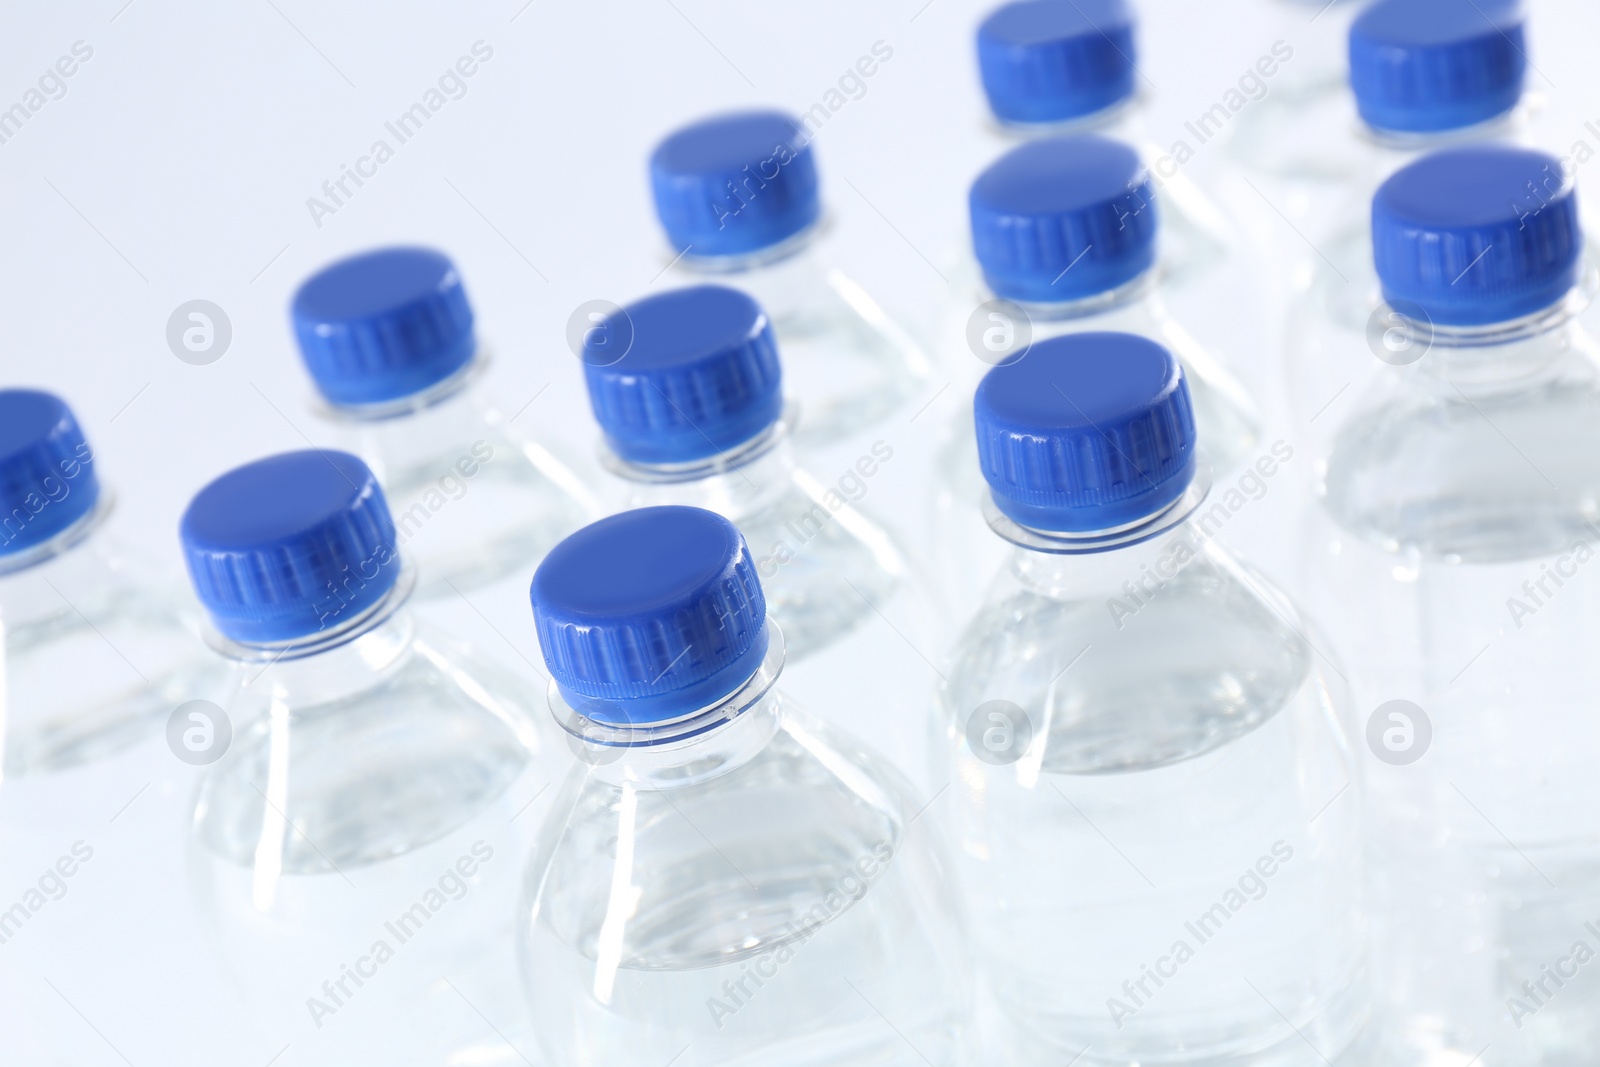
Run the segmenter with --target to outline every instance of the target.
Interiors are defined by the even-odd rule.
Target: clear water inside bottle
[[[522,861],[560,759],[514,686],[423,633],[401,612],[342,646],[299,659],[239,663],[237,689],[226,710],[237,732],[227,754],[205,774],[196,797],[189,859],[196,898],[230,979],[251,1018],[265,1031],[293,1043],[307,1062],[334,1063],[377,1054],[392,1063],[444,1063],[452,1057],[511,1054],[472,1008],[502,1020],[516,1017],[510,929]]]
[[[635,752],[573,772],[529,871],[529,903],[523,908],[523,964],[537,1032],[551,1062],[597,1067],[661,1061],[684,1065],[781,1064],[785,1067],[954,1064],[966,1061],[967,976],[955,904],[932,821],[919,819],[907,783],[877,757],[772,692],[737,719],[657,759],[649,771],[630,768]]]
[[[1387,890],[1377,900],[1390,1026],[1412,1053],[1472,1055],[1492,1043],[1491,1063],[1579,1063],[1600,1036],[1596,978],[1572,962],[1577,943],[1600,944],[1588,925],[1600,912],[1600,797],[1588,756],[1600,745],[1600,726],[1588,709],[1600,677],[1589,648],[1600,629],[1600,586],[1587,564],[1600,547],[1600,452],[1600,378],[1596,344],[1562,307],[1541,317],[1440,338],[1415,366],[1386,372],[1362,408],[1340,429],[1329,461],[1325,503],[1338,533],[1327,541],[1339,551],[1322,562],[1329,609],[1360,678],[1363,711],[1399,697],[1416,702],[1430,722],[1430,744],[1419,761],[1406,765],[1373,764],[1374,838]],[[1374,632],[1367,615],[1392,620]],[[1544,972],[1559,965],[1559,986]]]
[[[1352,1042],[1366,1019],[1365,934],[1360,906],[1359,846],[1350,741],[1339,714],[1337,678],[1326,673],[1305,621],[1256,575],[1190,531],[1086,557],[1016,550],[955,652],[944,708],[960,809],[963,866],[991,992],[1023,1062],[1210,1064],[1301,1064],[1315,1058],[1306,1041],[1330,1059]],[[969,723],[992,700],[1019,708],[1032,742],[1005,761],[975,755]]]

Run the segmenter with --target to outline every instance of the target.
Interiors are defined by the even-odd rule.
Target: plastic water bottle
[[[487,403],[479,388],[490,358],[477,339],[474,315],[455,264],[431,249],[401,247],[374,250],[335,262],[304,282],[292,301],[293,326],[303,360],[324,402],[322,414],[339,426],[351,447],[368,460],[393,503],[399,546],[420,563],[423,594],[448,596],[531,566],[553,544],[599,511],[585,485],[547,448],[517,433],[508,420]]]
[[[1179,362],[1159,343],[1126,333],[1087,333],[1051,339],[986,375],[975,396],[979,454],[991,490],[986,512],[995,535],[1009,544],[1005,567],[957,646],[943,696],[970,909],[988,987],[1020,1064],[1296,1064],[1336,1059],[1363,1024],[1366,1009],[1357,796],[1350,739],[1342,727],[1338,678],[1325,673],[1320,641],[1292,604],[1215,541],[1217,500],[1208,502],[1209,472],[1198,451],[1188,380]]]
[[[856,436],[903,406],[933,374],[925,350],[860,286],[837,267],[825,263],[817,248],[823,224],[817,167],[807,127],[787,114],[768,110],[716,115],[678,129],[656,146],[648,167],[657,214],[669,242],[673,268],[683,281],[715,279],[748,291],[767,311],[790,366],[791,394],[803,413],[795,432],[808,443],[825,444]]]
[[[1258,441],[1262,417],[1253,399],[1217,357],[1166,312],[1159,283],[1157,247],[1161,200],[1151,187],[1146,166],[1130,146],[1105,138],[1086,135],[1035,141],[1012,150],[984,171],[971,187],[969,203],[975,263],[964,268],[947,312],[944,335],[959,344],[957,389],[970,390],[991,365],[1025,356],[1029,346],[1062,333],[1113,330],[1145,335],[1161,341],[1184,365],[1200,429],[1220,470],[1232,470]],[[934,558],[956,618],[969,614],[988,575],[998,566],[1001,551],[974,505],[983,494],[969,408],[963,408],[948,428],[927,528],[934,531]]]
[[[634,510],[601,520],[567,539],[540,564],[530,591],[540,645],[552,676],[550,707],[583,750],[541,832],[529,869],[521,923],[522,964],[536,1029],[549,1062],[577,1067],[627,1067],[648,1062],[693,1067],[745,1063],[792,1067],[944,1067],[968,1062],[969,972],[949,861],[933,822],[902,776],[857,740],[808,715],[776,687],[785,659],[784,634],[769,620],[754,555],[731,522],[702,509],[670,506]],[[850,709],[863,723],[890,710],[862,699]],[[911,712],[920,700],[904,692],[898,710]]]
[[[1329,431],[1381,367],[1359,340],[1369,329],[1388,343],[1405,332],[1384,319],[1367,218],[1373,190],[1396,169],[1443,145],[1520,140],[1528,121],[1523,92],[1527,64],[1522,7],[1503,0],[1485,4],[1469,0],[1377,0],[1355,19],[1349,34],[1350,90],[1337,97],[1345,114],[1335,129],[1356,131],[1337,139],[1349,172],[1326,204],[1325,215],[1336,223],[1305,226],[1314,248],[1293,237],[1306,278],[1289,307],[1286,375],[1292,414],[1317,462],[1326,459]],[[1390,358],[1405,360],[1405,352],[1393,352]]]
[[[1600,785],[1592,763],[1600,738],[1592,697],[1600,683],[1600,568],[1590,567],[1600,542],[1600,347],[1576,319],[1600,286],[1592,266],[1584,266],[1575,190],[1555,157],[1522,149],[1478,146],[1440,151],[1406,167],[1383,184],[1373,202],[1372,233],[1384,295],[1418,358],[1405,367],[1387,367],[1339,428],[1327,472],[1326,507],[1337,528],[1323,543],[1322,598],[1349,659],[1367,730],[1381,881],[1374,896],[1390,1030],[1411,1062],[1465,1061],[1489,1044],[1488,1064],[1582,1063],[1600,1042],[1595,952],[1600,942]]]
[[[979,72],[999,141],[1012,148],[1018,140],[1092,132],[1135,145],[1149,166],[1166,159],[1150,179],[1159,190],[1164,212],[1164,283],[1177,290],[1200,284],[1224,269],[1235,245],[1227,215],[1146,131],[1140,92],[1135,14],[1126,0],[1018,0],[993,10],[976,31]]]
[[[182,702],[202,691],[214,673],[192,626],[169,597],[136,577],[121,549],[108,539],[105,527],[113,495],[100,481],[96,456],[68,406],[56,395],[32,389],[0,389],[0,705],[4,752],[3,777],[13,784],[76,769],[53,803],[37,803],[28,821],[43,821],[58,829],[67,819],[58,804],[70,798],[75,809],[129,788],[115,803],[130,799],[139,782],[109,770],[104,764],[159,736],[167,716]],[[117,813],[111,804],[103,819]]]
[[[603,462],[617,477],[626,506],[689,505],[716,511],[737,524],[750,547],[772,619],[783,629],[790,665],[788,689],[833,724],[861,736],[915,778],[925,781],[928,767],[926,718],[905,695],[930,689],[937,677],[929,659],[938,650],[931,609],[896,540],[857,507],[894,476],[895,448],[886,438],[862,444],[859,454],[813,470],[798,465],[790,433],[796,412],[784,407],[789,357],[762,307],[742,290],[704,284],[666,292],[629,305],[597,337],[630,336],[631,346],[619,360],[605,343],[585,349],[585,375],[595,416],[604,433]],[[858,714],[861,701],[881,710],[867,719]]]
[[[190,849],[198,906],[215,933],[222,958],[264,1035],[291,1044],[302,1062],[477,1063],[511,1054],[483,1021],[510,1033],[518,1016],[511,932],[522,857],[568,754],[544,716],[534,716],[521,686],[466,658],[415,623],[405,605],[415,580],[378,481],[360,459],[339,451],[302,451],[262,459],[225,473],[199,492],[183,515],[180,536],[192,581],[215,629],[213,643],[235,668],[231,696],[215,717],[232,735],[226,754],[208,769],[196,794]]]

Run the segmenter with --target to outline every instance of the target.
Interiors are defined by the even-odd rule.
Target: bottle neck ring
[[[1043,530],[1024,526],[1002,512],[988,489],[983,493],[981,504],[984,517],[991,529],[1004,540],[1029,551],[1056,555],[1077,555],[1110,552],[1156,538],[1182,524],[1203,504],[1212,486],[1212,469],[1205,456],[1197,451],[1193,476],[1180,496],[1156,512],[1120,526],[1090,531],[1072,532]]]
[[[717,734],[761,703],[776,682],[785,661],[785,646],[781,631],[770,618],[765,624],[765,650],[752,672],[734,689],[714,701],[671,718],[635,723],[616,720],[617,702],[587,700],[565,690],[552,680],[548,687],[548,703],[559,726],[569,735],[574,750],[585,763],[604,765],[627,759],[632,750],[671,751],[680,755],[653,757],[653,761],[691,759],[682,753]]]
[[[729,450],[682,463],[644,463],[626,459],[604,444],[600,446],[599,457],[602,464],[609,472],[630,482],[648,484],[675,484],[697,482],[745,468],[771,455],[785,446],[799,417],[798,404],[786,403],[778,419],[759,433]]]
[[[354,641],[385,623],[404,607],[416,586],[417,570],[409,561],[402,559],[402,566],[393,585],[381,598],[361,612],[330,627],[284,641],[260,644],[246,643],[229,638],[208,622],[204,628],[204,638],[208,646],[225,658],[244,663],[274,663],[300,659],[326,652]]]
[[[0,578],[27,570],[53,559],[81,544],[103,524],[113,508],[114,496],[110,488],[101,485],[97,499],[89,511],[50,538],[28,548],[7,554],[0,554]]]

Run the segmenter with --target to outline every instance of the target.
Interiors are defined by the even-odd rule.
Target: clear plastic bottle
[[[789,359],[762,307],[742,290],[706,285],[674,290],[628,305],[605,336],[631,336],[631,345],[620,359],[600,347],[585,349],[585,373],[594,413],[604,433],[603,463],[619,478],[628,507],[675,504],[715,510],[736,524],[752,548],[771,618],[783,629],[790,667],[785,681],[790,691],[836,726],[856,733],[920,783],[926,782],[928,738],[924,718],[906,694],[930,691],[937,677],[928,659],[938,651],[931,610],[904,553],[888,533],[855,506],[892,475],[895,448],[884,438],[862,445],[860,454],[839,469],[807,470],[798,465],[789,434],[793,412],[784,409]],[[885,709],[867,721],[858,718],[858,701]]]
[[[1520,141],[1524,136],[1533,104],[1523,98],[1527,65],[1523,9],[1504,0],[1484,4],[1469,0],[1378,0],[1360,13],[1349,30],[1350,83],[1331,96],[1342,114],[1333,128],[1345,132],[1333,142],[1347,171],[1320,213],[1332,221],[1305,225],[1312,247],[1296,239],[1305,277],[1290,300],[1285,351],[1291,417],[1319,467],[1326,457],[1330,431],[1382,366],[1359,340],[1371,330],[1376,344],[1393,346],[1404,333],[1384,318],[1368,223],[1372,192],[1392,173],[1430,151],[1459,144]],[[1407,352],[1385,352],[1385,358],[1404,361]]]
[[[213,643],[234,665],[234,683],[216,727],[232,734],[226,754],[206,771],[196,794],[189,855],[198,907],[216,938],[222,961],[262,1032],[293,1045],[301,1062],[441,1064],[512,1055],[484,1023],[513,1034],[519,1014],[511,933],[522,857],[555,781],[570,759],[555,730],[527,704],[522,685],[470,660],[415,623],[405,606],[415,574],[396,546],[397,530],[372,471],[347,452],[303,451],[262,459],[222,475],[198,493],[182,518],[181,537],[190,575],[215,628]]]
[[[1583,273],[1575,189],[1554,157],[1523,149],[1477,146],[1439,151],[1395,173],[1373,199],[1373,238],[1385,296],[1420,359],[1385,372],[1341,423],[1328,465],[1318,595],[1350,661],[1360,709],[1373,717],[1369,737],[1380,885],[1373,897],[1389,1030],[1409,1062],[1464,1061],[1489,1046],[1485,1064],[1584,1063],[1600,1040],[1592,963],[1600,886],[1600,792],[1593,766],[1600,726],[1591,706],[1600,678],[1600,570],[1589,566],[1600,545],[1600,349],[1575,319],[1597,288]]]
[[[678,129],[659,144],[650,159],[650,178],[658,217],[671,246],[672,268],[682,281],[714,280],[748,291],[766,309],[790,369],[790,394],[801,410],[795,433],[807,445],[824,445],[859,436],[905,405],[933,375],[928,353],[856,282],[822,259],[817,248],[822,216],[815,156],[803,123],[781,112],[755,111],[712,116]]]
[[[946,311],[943,335],[960,344],[955,388],[969,393],[984,371],[1046,338],[1075,332],[1116,330],[1155,338],[1175,354],[1184,368],[1201,432],[1219,469],[1231,472],[1257,443],[1263,420],[1257,404],[1224,364],[1165,311],[1155,244],[1163,202],[1151,191],[1144,166],[1129,146],[1104,138],[1089,135],[1037,141],[1012,150],[980,175],[968,196],[976,262],[965,267]],[[964,406],[945,430],[935,490],[930,498],[933,570],[942,576],[947,610],[960,619],[968,615],[1001,554],[975,506],[983,493],[969,407]]]
[[[1022,140],[1094,132],[1135,146],[1149,167],[1168,155],[1168,147],[1157,145],[1145,129],[1139,81],[1136,17],[1125,0],[1018,0],[993,10],[979,26],[976,41],[980,76],[993,119],[997,146],[1009,149]],[[1165,166],[1150,175],[1163,202],[1163,283],[1175,290],[1201,285],[1224,270],[1237,249],[1232,226],[1224,210],[1178,166]]]
[[[578,1067],[772,1065],[776,1067],[948,1067],[969,1062],[970,979],[961,918],[944,843],[905,779],[855,739],[809,716],[775,687],[785,660],[783,635],[769,620],[753,555],[731,522],[701,508],[653,507],[607,517],[566,540],[541,564],[530,590],[540,644],[552,675],[551,710],[585,750],[547,820],[530,863],[519,935],[528,996],[548,1061]],[[857,700],[850,711],[863,722],[885,709]],[[907,713],[920,702],[905,694]]]
[[[321,412],[371,465],[393,503],[400,545],[419,563],[422,595],[450,596],[531,566],[559,539],[599,512],[584,483],[545,447],[515,432],[477,388],[490,358],[474,332],[474,316],[456,267],[444,254],[425,248],[398,247],[375,250],[337,261],[305,280],[292,300],[292,321],[303,360],[325,403]]]
[[[100,484],[95,455],[66,403],[49,393],[24,388],[0,390],[0,693],[0,721],[4,728],[3,779],[14,782],[94,766],[94,799],[100,800],[129,783],[128,796],[140,783],[103,767],[104,762],[159,737],[168,714],[185,700],[203,693],[215,676],[195,628],[169,596],[136,577],[118,547],[107,539],[103,525],[112,508],[112,493]],[[53,804],[37,804],[31,818],[59,825],[60,810]],[[81,804],[92,790],[78,773],[70,786],[52,792],[76,794]]]
[[[981,464],[992,491],[986,513],[995,534],[1010,544],[1006,565],[957,645],[941,714],[959,803],[961,852],[982,970],[1019,1064],[1298,1064],[1336,1060],[1363,1027],[1367,1005],[1355,767],[1336,676],[1328,674],[1316,633],[1288,601],[1219,545],[1185,374],[1170,352],[1149,339],[1113,332],[1053,338],[985,376],[975,401]]]

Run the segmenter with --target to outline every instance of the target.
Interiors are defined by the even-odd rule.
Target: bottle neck
[[[571,749],[593,777],[615,785],[629,784],[652,789],[664,789],[700,783],[739,768],[767,746],[781,725],[782,699],[774,687],[783,667],[785,652],[782,633],[772,621],[767,621],[768,651],[757,669],[732,692],[710,704],[668,718],[633,724],[608,723],[584,714],[581,703],[570,703],[553,680],[547,695],[553,715],[568,735]]]
[[[381,616],[360,620],[336,641],[318,646],[313,640],[285,644],[276,656],[258,648],[250,657],[236,657],[241,688],[272,703],[292,707],[331,705],[380,684],[404,663],[411,651],[422,649],[416,642],[414,620],[408,611],[395,609]]]
[[[768,246],[739,254],[719,256],[702,256],[693,254],[693,246],[673,260],[673,264],[692,274],[709,276],[739,274],[761,270],[776,270],[810,252],[826,222],[820,219],[798,233]]]
[[[832,273],[823,266],[817,248],[828,224],[824,219],[797,235],[766,249],[738,256],[697,259],[685,257],[671,265],[679,284],[703,284],[709,282],[736,286],[756,299],[775,328],[781,332],[790,327],[809,329],[804,323],[816,314],[819,306],[837,298]]]
[[[320,406],[317,413],[359,441],[358,448],[386,487],[397,481],[406,490],[420,489],[431,483],[445,496],[457,496],[482,465],[494,458],[503,439],[498,416],[487,408],[478,387],[489,358],[482,347],[473,362],[455,376],[422,393],[393,402],[359,408]]]
[[[703,459],[677,464],[647,464],[627,460],[605,449],[601,458],[609,470],[628,483],[631,508],[670,503],[704,508],[734,520],[754,512],[781,495],[797,467],[789,432],[796,414],[791,407],[773,426],[733,449]]]
[[[329,690],[317,689],[319,696],[336,688],[332,683],[346,674],[354,677],[386,669],[411,641],[414,626],[405,607],[416,584],[417,569],[402,556],[402,566],[393,586],[375,603],[351,617],[327,620],[322,630],[272,643],[246,643],[229,638],[211,625],[205,634],[206,642],[220,655],[235,662],[245,674],[247,688],[258,679],[269,679],[272,686],[285,685],[297,691],[304,687],[303,679],[313,683],[328,681]]]
[[[1153,596],[1160,586],[1173,578],[1201,552],[1202,544],[1190,527],[1181,524],[1147,540],[1094,553],[1068,555],[1044,552],[1017,545],[1008,564],[1011,573],[1021,586],[1041,596],[1057,600],[1098,600],[1117,596],[1136,604]]]
[[[332,421],[365,426],[400,419],[406,419],[457,401],[484,377],[491,359],[489,349],[480,343],[467,363],[448,377],[410,395],[366,404],[334,404],[323,399],[318,405],[319,414]]]
[[[1491,390],[1500,385],[1519,385],[1567,362],[1575,353],[1595,359],[1595,343],[1581,327],[1578,316],[1587,306],[1594,281],[1592,269],[1586,285],[1569,292],[1561,301],[1531,315],[1506,322],[1469,326],[1449,326],[1419,322],[1394,313],[1409,343],[1424,349],[1416,365],[1421,376],[1458,386]]]
[[[75,598],[80,591],[98,596],[112,590],[117,584],[114,565],[100,530],[113,505],[109,490],[102,488],[100,499],[90,511],[71,526],[40,544],[0,557],[0,617],[13,630],[34,625],[75,611],[65,597]]]
[[[982,496],[982,513],[991,530],[1029,557],[1095,557],[1113,555],[1149,542],[1168,539],[1201,507],[1211,490],[1211,464],[1202,452],[1197,450],[1189,481],[1177,498],[1154,512],[1119,526],[1107,526],[1101,530],[1069,531],[1043,530],[1023,525],[999,508],[992,489]]]
[[[112,510],[114,496],[108,487],[101,486],[98,497],[88,511],[66,527],[45,540],[33,545],[0,554],[0,578],[39,566],[76,548],[100,528]],[[16,510],[22,514],[0,515],[0,546],[7,545],[21,534],[27,532],[27,525],[32,516],[24,506]],[[46,500],[41,508],[51,507],[51,501]]]
[[[1360,137],[1377,151],[1403,163],[1427,153],[1455,145],[1514,138],[1522,134],[1527,116],[1526,104],[1520,103],[1509,111],[1469,126],[1429,131],[1396,131],[1379,129],[1362,122],[1359,126]]]

